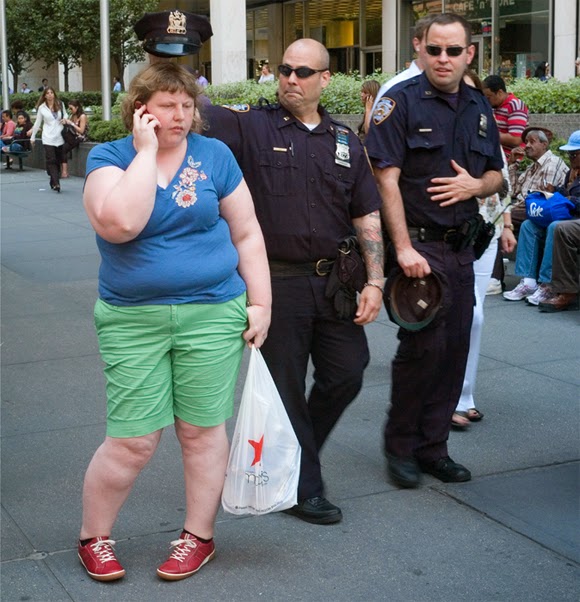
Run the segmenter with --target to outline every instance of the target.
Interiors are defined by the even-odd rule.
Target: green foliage
[[[104,142],[111,141],[126,137],[130,133],[126,130],[122,121],[119,117],[115,117],[108,121],[104,121],[96,115],[90,118],[90,140],[93,142]]]
[[[525,102],[529,109],[530,113],[563,113],[571,114],[580,113],[580,78],[576,78],[567,82],[561,82],[552,78],[545,82],[535,79],[516,79],[507,89]]]
[[[531,113],[580,113],[580,77],[565,83],[554,79],[544,82],[534,79],[524,79],[516,80],[509,86],[509,90],[526,103]],[[363,81],[367,79],[376,79],[382,84],[394,75],[379,72],[363,78],[357,73],[347,75],[339,73],[333,74],[329,85],[322,94],[321,103],[330,114],[363,114],[363,108],[360,98],[360,89]],[[205,91],[214,104],[257,104],[260,97],[264,97],[271,102],[275,101],[277,82],[258,84],[253,80],[210,86]]]
[[[568,154],[566,151],[560,151],[559,147],[567,144],[567,139],[562,138],[554,137],[549,147],[549,149],[556,155],[562,158],[565,163],[570,167],[570,162]]]
[[[29,17],[30,5],[29,0],[8,0],[5,13],[6,23],[6,36],[10,43],[7,47],[7,62],[8,68],[13,76],[13,87],[14,91],[18,90],[18,76],[26,70],[26,66],[33,60],[34,56],[30,42],[30,32],[23,25],[27,23]]]
[[[321,102],[331,114],[355,114],[364,112],[360,97],[360,89],[363,81],[367,79],[377,79],[381,84],[388,79],[389,75],[379,73],[363,78],[357,74],[347,75],[338,73],[331,76],[330,84],[324,91],[321,98]],[[270,102],[276,102],[276,91],[278,87],[278,82],[271,82],[259,84],[252,80],[208,86],[206,93],[211,100],[213,104],[246,104],[254,105],[258,104],[260,98],[264,98]]]
[[[321,103],[327,110],[330,114],[358,114],[364,111],[360,98],[360,93],[362,81],[356,74],[354,77],[339,73],[332,76],[329,85],[323,92],[321,99]]]
[[[119,93],[112,107],[112,119],[109,121],[103,121],[102,116],[102,105],[92,106],[92,114],[90,118],[90,140],[96,142],[106,142],[122,138],[129,135],[120,117],[120,108],[125,93]]]
[[[159,7],[159,0],[109,0],[110,56],[121,78],[127,64],[143,61],[146,55],[141,44],[137,38],[133,28],[135,23],[147,12],[156,12]]]
[[[276,101],[277,82],[268,82],[263,84],[259,84],[254,80],[243,81],[217,85],[211,85],[207,87],[205,93],[209,97],[213,104],[219,105],[226,104],[246,104],[257,105],[261,97],[272,103]]]
[[[68,76],[70,69],[81,64],[83,60],[91,60],[97,56],[100,45],[100,5],[99,0],[83,0],[82,4],[68,0],[53,0],[49,2],[41,2],[29,3],[29,18],[20,25],[26,23],[31,51],[35,59],[43,61],[47,67],[57,62],[62,64],[64,72],[65,90],[68,90]]]

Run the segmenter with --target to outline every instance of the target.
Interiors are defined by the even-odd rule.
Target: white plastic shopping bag
[[[297,504],[297,491],[300,468],[300,446],[268,368],[259,350],[252,346],[248,370],[232,442],[222,498],[223,509],[234,514],[264,514],[289,508]]]

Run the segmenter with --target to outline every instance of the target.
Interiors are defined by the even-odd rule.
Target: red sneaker
[[[126,572],[116,558],[113,548],[115,541],[102,537],[96,537],[84,546],[78,545],[78,556],[82,564],[91,578],[100,581],[112,581],[122,578]]]
[[[208,543],[202,543],[195,536],[183,531],[179,539],[171,542],[171,545],[174,549],[168,560],[157,569],[157,573],[160,578],[167,580],[178,580],[186,578],[197,572],[203,566],[215,557],[215,546],[213,540]]]

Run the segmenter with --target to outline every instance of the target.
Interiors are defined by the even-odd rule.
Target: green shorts
[[[222,304],[188,304],[176,305],[114,306],[99,299],[95,306],[95,321],[101,355],[104,362],[107,385],[107,436],[120,438],[143,436],[174,423],[175,416],[193,425],[204,427],[217,426],[233,415],[234,393],[244,346],[242,335],[247,326],[246,293],[235,299]]]

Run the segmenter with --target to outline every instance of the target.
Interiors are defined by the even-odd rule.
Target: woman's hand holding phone
[[[134,145],[138,153],[149,148],[156,152],[158,148],[158,141],[156,131],[160,124],[156,117],[148,112],[146,105],[139,101],[136,101],[133,122],[133,129]]]

